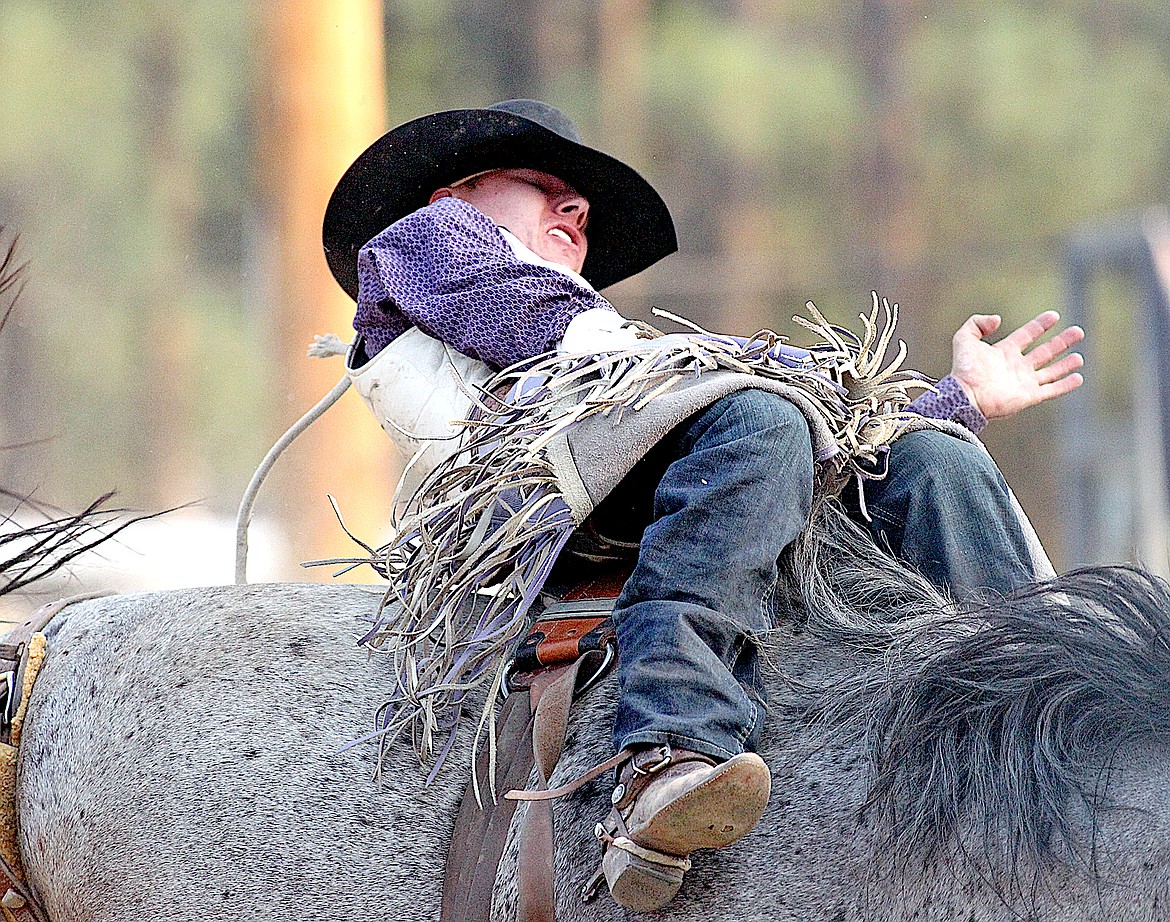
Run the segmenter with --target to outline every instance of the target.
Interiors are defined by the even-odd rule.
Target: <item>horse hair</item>
[[[1139,736],[1170,733],[1170,588],[1159,578],[1128,565],[1089,567],[1025,587],[1005,597],[975,599],[960,605],[907,566],[880,550],[865,531],[847,518],[839,503],[821,502],[807,535],[784,555],[780,599],[802,618],[805,629],[838,645],[847,663],[831,676],[803,682],[809,693],[811,719],[821,721],[827,734],[846,732],[866,741],[874,781],[862,812],[873,812],[894,856],[929,853],[950,844],[970,855],[969,831],[982,836],[984,855],[1001,854],[1001,869],[1013,876],[1023,859],[1039,867],[1054,857],[1071,857],[1084,842],[1084,817],[1107,805],[1103,795],[1110,759],[1120,745]]]
[[[10,319],[24,286],[24,279],[27,263],[17,263],[19,236],[13,234],[6,247],[0,244],[0,302],[6,302],[0,312],[0,331],[2,331]],[[6,228],[0,223],[0,239],[6,235]]]

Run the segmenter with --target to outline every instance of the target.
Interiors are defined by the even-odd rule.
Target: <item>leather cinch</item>
[[[623,580],[624,574],[605,577],[574,587],[543,609],[506,670],[496,749],[495,793],[525,789],[535,767],[539,790],[545,790],[562,752],[572,702],[603,677],[616,659],[616,637],[609,617]],[[440,922],[488,922],[496,875],[518,800],[492,797],[489,791],[489,756],[483,747],[457,814],[445,871]],[[555,851],[551,800],[530,800],[519,843],[517,922],[556,922],[553,865]],[[477,777],[483,802],[482,809],[474,794]]]

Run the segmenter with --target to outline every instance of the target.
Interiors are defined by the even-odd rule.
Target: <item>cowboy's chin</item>
[[[555,251],[540,253],[541,256],[551,262],[564,267],[576,273],[580,272],[584,261],[579,248],[572,240],[568,233],[558,228],[553,228],[546,233],[546,244],[551,242],[552,246],[543,246],[542,249]]]

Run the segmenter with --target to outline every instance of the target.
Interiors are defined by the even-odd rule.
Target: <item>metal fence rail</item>
[[[1160,207],[1081,227],[1070,239],[1065,253],[1066,321],[1084,326],[1089,333],[1086,343],[1087,384],[1062,401],[1061,425],[1066,561],[1070,567],[1106,562],[1137,561],[1164,576],[1170,576],[1170,509],[1167,476],[1170,466],[1170,212]],[[1092,333],[1110,322],[1093,298],[1094,281],[1107,272],[1130,281],[1137,297],[1133,326],[1134,358],[1129,407],[1107,407],[1092,370],[1107,367]]]

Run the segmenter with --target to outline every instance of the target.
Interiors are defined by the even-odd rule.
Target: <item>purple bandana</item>
[[[614,309],[603,297],[556,270],[520,260],[490,218],[470,204],[456,198],[444,198],[397,221],[362,247],[358,258],[359,294],[354,329],[364,337],[365,353],[370,358],[413,325],[459,351],[499,369],[554,349],[574,316],[595,308]],[[949,375],[938,383],[938,392],[922,394],[906,408],[925,417],[956,420],[977,434],[988,422],[970,402],[959,383]],[[794,365],[805,351],[792,349]]]
[[[488,217],[463,200],[444,198],[397,221],[361,248],[358,261],[359,293],[354,329],[365,337],[366,354],[371,357],[412,325],[456,349],[497,369],[554,349],[573,317],[592,308],[614,309],[605,299],[557,270],[520,261]]]

